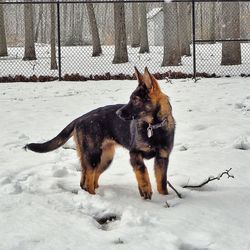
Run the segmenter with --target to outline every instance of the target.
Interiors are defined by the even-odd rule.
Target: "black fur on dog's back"
[[[130,133],[129,129],[130,121],[123,121],[116,115],[116,111],[126,104],[117,104],[115,105],[109,105],[102,107],[98,108],[87,113],[78,118],[73,121],[62,130],[57,136],[50,140],[46,142],[42,143],[32,143],[28,144],[23,148],[26,150],[30,150],[39,153],[44,153],[52,151],[58,148],[67,142],[69,138],[73,136],[75,127],[76,128],[83,131],[86,135],[90,136],[96,140],[105,138],[114,139],[118,143],[122,145],[127,148],[129,147]],[[123,133],[120,132],[123,131]]]

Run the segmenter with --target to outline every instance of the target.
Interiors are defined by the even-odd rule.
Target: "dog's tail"
[[[76,120],[74,120],[61,131],[57,136],[50,140],[44,143],[32,143],[25,145],[24,149],[27,150],[31,150],[35,152],[42,153],[44,153],[52,151],[58,148],[64,144],[65,144],[68,139],[73,135],[73,131],[75,126]]]

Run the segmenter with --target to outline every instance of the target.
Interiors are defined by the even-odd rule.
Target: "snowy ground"
[[[26,152],[21,148],[28,142],[42,141],[52,138],[73,119],[94,108],[113,103],[127,102],[129,95],[136,85],[136,81],[116,81],[73,83],[13,83],[0,85],[1,120],[0,127],[1,132],[0,153],[0,250],[16,249],[20,250],[49,249],[92,249],[96,250],[109,249],[199,250],[211,249],[224,250],[250,250],[250,165],[250,78],[223,78],[221,79],[202,79],[197,84],[189,80],[173,80],[173,84],[161,82],[162,89],[170,96],[177,125],[175,145],[170,161],[169,179],[185,198],[179,199],[171,189],[168,196],[159,195],[156,191],[152,161],[147,162],[154,193],[151,201],[142,200],[138,194],[136,181],[132,169],[129,164],[128,152],[119,147],[113,165],[101,176],[100,187],[95,196],[90,195],[79,188],[80,173],[78,160],[74,150],[61,148],[48,154],[37,154],[33,152]],[[180,187],[185,184],[199,183],[209,176],[217,174],[231,167],[235,178],[230,180],[224,176],[221,180],[212,182],[200,190],[188,190]],[[106,215],[114,215],[119,219],[101,226],[95,219]],[[167,200],[171,208],[163,207]]]
[[[138,54],[139,48],[134,48],[128,47],[129,62],[125,64],[112,64],[114,53],[114,46],[102,46],[103,54],[99,57],[92,57],[92,46],[84,46],[82,47],[76,46],[74,47],[62,47],[62,74],[66,74],[78,73],[85,76],[94,75],[102,75],[108,72],[112,74],[118,74],[122,73],[130,75],[135,64],[140,69],[147,65],[151,72],[165,72],[170,70],[175,71],[180,71],[184,73],[193,73],[193,57],[182,57],[182,65],[173,67],[161,67],[163,56],[163,46],[150,46],[150,53],[142,54]],[[9,56],[0,58],[0,76],[15,75],[23,75],[27,76],[38,75],[47,75],[58,76],[58,70],[50,70],[50,46],[43,44],[37,44],[36,47],[37,57],[37,61],[23,61],[24,47],[13,47],[8,48]],[[242,59],[242,65],[225,66],[221,66],[221,43],[217,43],[215,44],[197,44],[196,49],[197,72],[215,73],[220,76],[231,75],[250,74],[250,43],[241,43]]]

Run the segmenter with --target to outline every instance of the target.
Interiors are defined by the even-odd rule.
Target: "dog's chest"
[[[131,137],[131,149],[141,152],[143,154],[144,158],[149,159],[156,156],[157,152],[160,149],[165,147],[166,142],[165,138],[166,136],[164,132],[160,129],[158,129],[153,131],[153,134],[150,138],[148,135],[147,128],[140,128],[133,131],[134,133]]]

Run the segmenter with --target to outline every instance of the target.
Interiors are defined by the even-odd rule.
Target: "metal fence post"
[[[196,30],[195,23],[195,0],[192,0],[192,36],[193,52],[193,78],[195,81],[196,83],[196,38],[195,34]]]
[[[62,79],[61,66],[61,38],[60,21],[60,3],[61,2],[57,1],[57,31],[58,47],[58,71],[59,81],[63,80]]]

